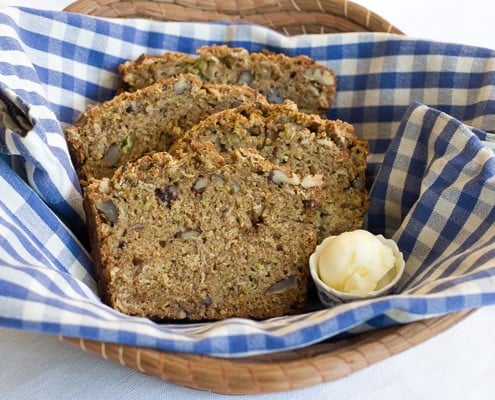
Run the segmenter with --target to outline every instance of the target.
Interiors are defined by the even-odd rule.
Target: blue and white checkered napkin
[[[495,156],[493,150],[495,122],[495,52],[485,49],[425,41],[395,35],[366,33],[299,36],[288,38],[267,29],[243,24],[207,24],[163,23],[140,20],[106,20],[65,13],[3,7],[0,11],[0,146],[0,326],[160,349],[235,357],[302,347],[347,332],[393,325],[495,303]],[[255,50],[266,48],[291,55],[306,54],[334,69],[338,79],[338,93],[329,116],[353,123],[358,133],[369,140],[372,153],[368,174],[374,182],[368,228],[396,240],[406,259],[406,272],[394,295],[291,316],[262,321],[236,319],[204,324],[157,324],[146,319],[122,315],[102,304],[96,294],[90,257],[76,238],[83,238],[84,224],[80,191],[61,130],[89,105],[112,97],[118,84],[117,65],[142,53],[161,53],[167,49],[193,53],[201,44],[223,43]]]

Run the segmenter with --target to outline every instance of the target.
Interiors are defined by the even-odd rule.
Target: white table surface
[[[253,396],[227,396],[198,391],[169,384],[85,352],[52,336],[0,329],[0,399],[75,399],[143,399],[226,399],[231,397],[237,399],[348,399],[385,400],[389,399],[418,400],[494,399],[495,339],[495,306],[479,309],[454,327],[422,344],[340,380],[290,392]],[[495,49],[495,1],[489,0],[354,0],[385,18],[410,36],[489,47]],[[71,0],[0,0],[0,6],[13,5],[59,10],[70,4]]]

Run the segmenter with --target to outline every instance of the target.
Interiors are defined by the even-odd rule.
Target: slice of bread
[[[329,120],[299,112],[295,104],[288,101],[281,105],[265,104],[243,104],[236,108],[223,111],[208,117],[186,132],[182,140],[175,143],[170,150],[186,149],[191,141],[211,141],[222,155],[227,155],[235,149],[241,147],[251,147],[257,149],[261,155],[274,164],[287,166],[303,178],[302,185],[308,187],[323,182],[321,203],[319,209],[319,240],[326,237],[362,227],[369,204],[368,192],[365,186],[365,171],[367,163],[368,147],[367,142],[358,138],[355,134],[352,126],[339,120]]]
[[[227,158],[220,157],[212,144],[191,142],[187,152],[177,151],[174,156],[164,152],[151,153],[119,169],[112,178],[94,179],[85,188],[85,204],[95,266],[102,296],[107,303],[123,313],[155,319],[217,320],[231,317],[266,318],[299,312],[305,307],[309,280],[307,261],[316,244],[316,209],[319,199],[319,187],[303,189],[300,178],[287,169],[264,160],[255,150],[237,149]]]
[[[247,87],[224,85],[204,84],[193,74],[185,74],[158,82],[141,90],[131,93],[121,93],[105,103],[93,106],[81,114],[75,125],[67,128],[65,132],[72,159],[79,177],[83,186],[90,177],[110,177],[118,167],[136,159],[150,151],[166,151],[171,143],[186,130],[205,117],[215,112],[237,106],[245,101],[266,101],[256,90]]]
[[[159,56],[151,56],[143,55],[134,61],[128,61],[119,67],[122,80],[125,90],[133,90],[145,87],[161,79],[181,73],[194,73],[205,82],[242,85],[246,84],[258,90],[272,103],[280,103],[287,98],[294,101],[302,112],[326,115],[332,103],[335,92],[336,79],[332,70],[303,55],[290,57],[283,54],[267,53],[250,53],[246,50],[241,48],[232,48],[223,46],[206,46],[198,49],[199,57],[195,58],[182,53],[169,52]]]

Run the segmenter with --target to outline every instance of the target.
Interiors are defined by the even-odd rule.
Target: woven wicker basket
[[[232,359],[218,358],[191,354],[164,352],[148,349],[70,338],[63,339],[107,359],[113,360],[142,372],[179,385],[226,394],[256,394],[291,390],[338,379],[421,343],[452,326],[470,313],[462,312],[441,317],[367,333],[350,339],[318,344],[302,349],[261,356]],[[285,34],[351,32],[364,31],[402,33],[401,31],[368,9],[346,0],[214,0],[210,1],[192,0],[127,1],[105,0],[80,0],[67,7],[67,11],[103,17],[140,17],[171,21],[246,21],[266,26]]]
[[[65,10],[68,11],[103,17],[145,17],[159,20],[174,21],[244,21],[266,26],[288,35],[311,33],[357,32],[364,31],[402,33],[398,29],[371,11],[359,5],[346,0],[213,0],[209,1],[193,0],[124,1],[110,0],[80,0],[70,5]]]
[[[106,359],[115,361],[144,373],[178,385],[225,394],[258,394],[293,390],[339,379],[419,344],[449,328],[467,316],[470,312],[461,312],[442,317],[430,319],[396,327],[374,331],[350,339],[318,344],[301,349],[259,356],[229,359],[182,353],[162,352],[154,350],[72,338],[62,338],[71,343]]]

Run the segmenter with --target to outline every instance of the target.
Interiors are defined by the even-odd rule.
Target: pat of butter
[[[325,284],[341,292],[367,294],[376,290],[379,282],[381,287],[389,283],[382,281],[395,264],[395,257],[392,249],[384,244],[370,232],[363,230],[342,233],[330,240],[320,252],[318,260],[318,275]]]

